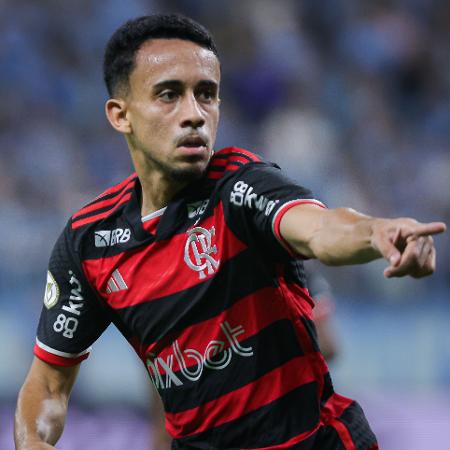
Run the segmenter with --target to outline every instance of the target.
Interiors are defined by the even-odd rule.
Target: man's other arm
[[[291,208],[285,213],[280,222],[280,233],[283,239],[299,254],[309,258],[315,258],[328,265],[344,265],[365,263],[380,258],[388,259],[389,265],[384,271],[385,277],[396,277],[410,275],[417,278],[429,275],[435,271],[435,249],[431,235],[441,233],[446,230],[446,225],[441,222],[436,222],[424,224],[409,218],[386,219],[369,217],[347,208],[325,209],[309,204],[302,204]]]
[[[69,397],[79,370],[79,364],[71,367],[61,367],[48,364],[35,357],[25,381],[19,393],[15,418],[14,435],[16,450],[51,450],[56,448],[52,446],[57,442],[63,431]]]

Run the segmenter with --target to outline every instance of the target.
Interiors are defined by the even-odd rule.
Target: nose
[[[202,111],[194,94],[190,95],[186,95],[184,100],[182,109],[181,126],[183,129],[188,127],[196,129],[201,127],[205,124],[205,120]]]

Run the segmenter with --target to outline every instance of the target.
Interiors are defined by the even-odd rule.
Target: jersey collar
[[[143,241],[150,240],[162,240],[167,239],[178,231],[188,222],[187,208],[187,204],[199,199],[203,199],[208,196],[208,192],[211,190],[210,182],[204,178],[191,184],[177,194],[171,202],[167,206],[157,226],[156,235],[151,234],[143,227],[141,211],[142,188],[138,177],[136,180],[131,197],[124,210],[125,219],[131,227],[136,238]]]

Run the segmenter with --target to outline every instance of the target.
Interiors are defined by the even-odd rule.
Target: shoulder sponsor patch
[[[256,193],[253,187],[241,180],[234,184],[233,189],[230,195],[230,202],[239,207],[244,207],[251,210],[256,209],[262,212],[267,216],[271,214],[275,207],[281,200],[271,200],[267,197],[261,194]]]
[[[47,275],[46,286],[44,296],[44,304],[48,310],[49,309],[56,305],[59,299],[60,294],[60,290],[58,285],[51,272],[47,270]]]

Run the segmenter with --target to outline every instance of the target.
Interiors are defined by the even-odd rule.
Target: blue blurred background
[[[6,0],[0,1],[0,296],[0,339],[3,354],[0,366],[0,449],[12,449],[12,418],[15,399],[31,361],[37,320],[42,304],[47,262],[53,243],[70,215],[95,195],[132,172],[125,141],[111,129],[102,111],[106,96],[101,70],[103,49],[111,33],[127,19],[155,12],[181,12],[198,20],[212,31],[218,44],[223,69],[222,118],[216,149],[230,144],[250,149],[277,163],[331,207],[348,206],[373,215],[414,217],[422,221],[450,219],[450,9],[444,0],[381,0],[374,2],[351,0],[226,0],[105,0],[101,1]],[[332,370],[337,391],[359,398],[385,450],[450,450],[450,234],[435,239],[438,250],[438,271],[426,280],[384,280],[382,261],[359,267],[333,268],[317,267],[330,283],[337,304],[333,322],[340,350]],[[61,448],[151,450],[147,413],[150,396],[145,370],[115,330],[110,329],[98,341],[90,358],[83,363]]]

